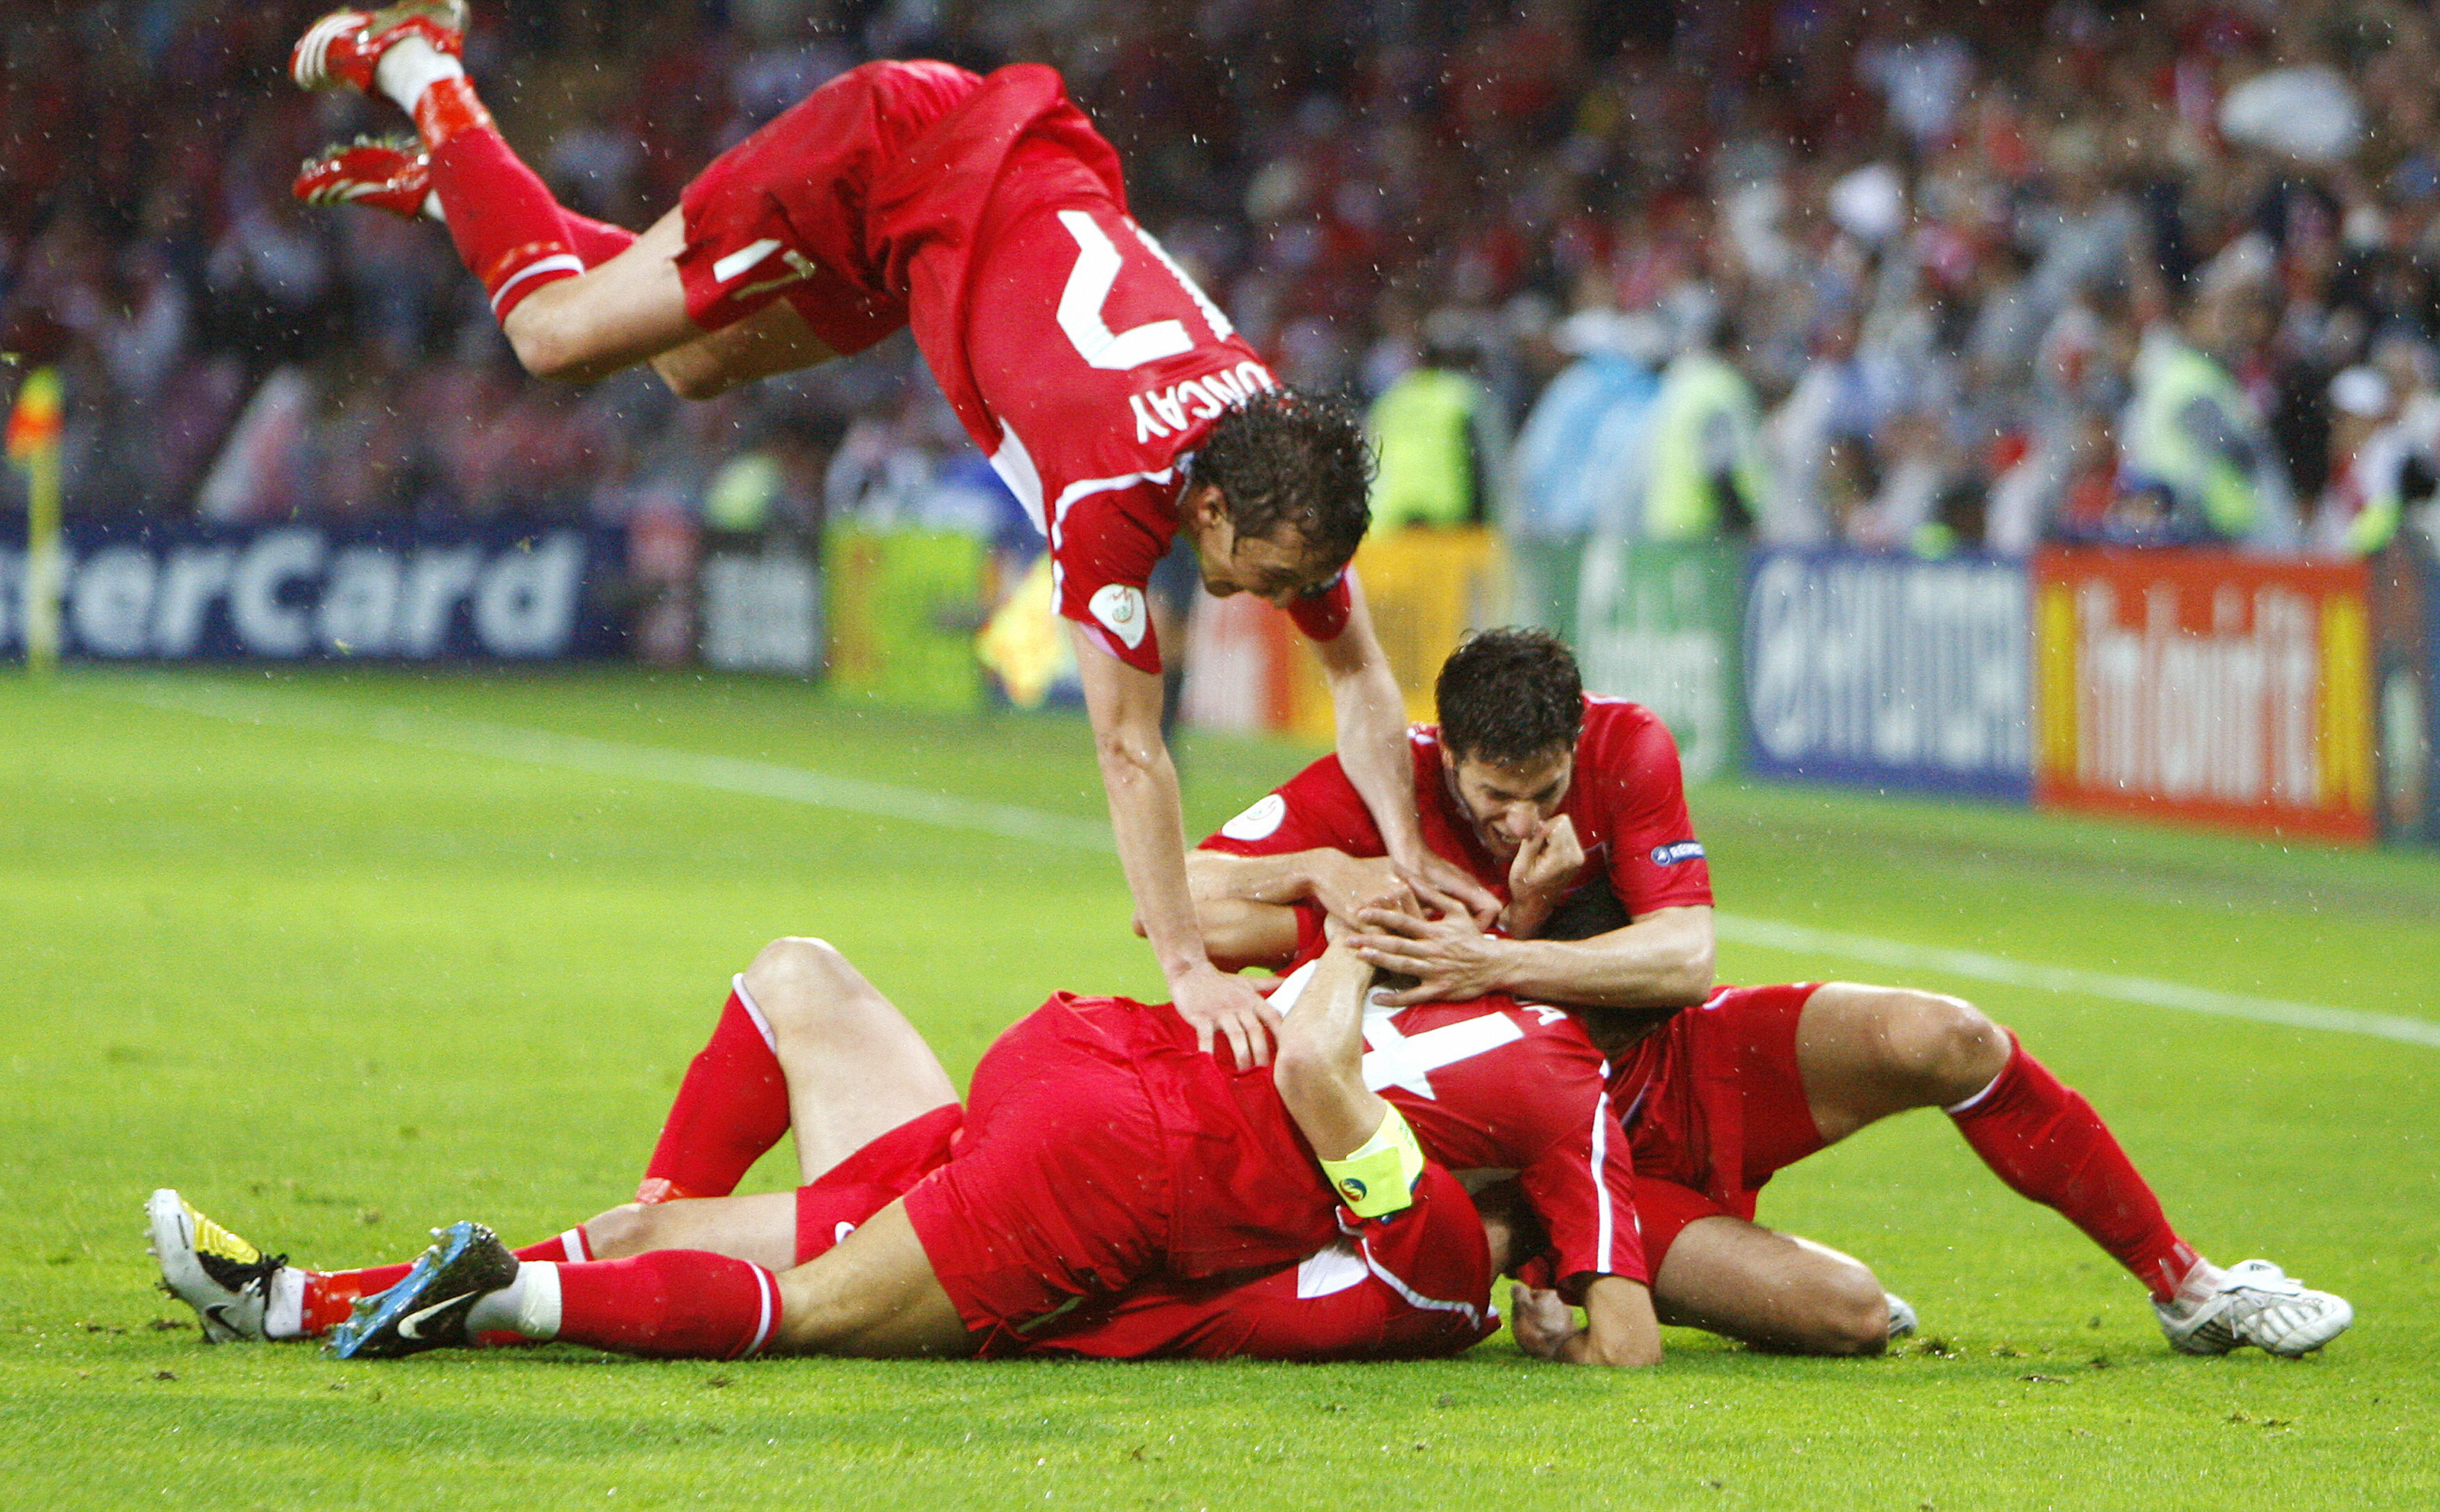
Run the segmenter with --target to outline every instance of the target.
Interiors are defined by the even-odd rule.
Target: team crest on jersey
[[[1687,861],[1704,859],[1705,850],[1701,843],[1689,839],[1658,846],[1651,851],[1650,857],[1654,865],[1672,866]]]
[[[1225,823],[1219,833],[1229,839],[1250,842],[1265,839],[1277,831],[1286,815],[1285,800],[1277,792],[1266,795]]]
[[[1148,619],[1145,596],[1140,588],[1129,585],[1108,584],[1095,591],[1088,602],[1089,611],[1131,651],[1140,644],[1147,631]]]

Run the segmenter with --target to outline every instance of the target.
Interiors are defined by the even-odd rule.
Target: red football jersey
[[[913,264],[909,324],[959,418],[1050,543],[1058,610],[1121,660],[1153,674],[1161,664],[1144,603],[1144,585],[1175,535],[1191,455],[1223,409],[1276,384],[1270,372],[1211,299],[1128,214],[1115,159],[1047,69],[1006,69],[983,81],[976,99],[924,139],[927,159],[961,158],[964,183],[907,189],[906,208],[874,207],[883,225],[901,213],[928,234]],[[1293,611],[1299,626],[1315,639],[1333,639],[1343,626],[1350,603],[1343,582]]]
[[[1713,903],[1707,862],[1691,826],[1675,742],[1660,720],[1639,704],[1588,694],[1571,784],[1557,812],[1570,817],[1587,859],[1588,877],[1605,878],[1630,919],[1665,908]],[[1386,848],[1368,807],[1334,754],[1321,759],[1223,825],[1200,848],[1231,855],[1263,855],[1328,848],[1365,857],[1385,855]],[[1461,866],[1504,900],[1507,895],[1507,870],[1482,845],[1444,771],[1439,727],[1420,724],[1410,729],[1418,810],[1425,842],[1433,852]]]
[[[1646,1278],[1633,1210],[1632,1159],[1607,1091],[1608,1067],[1570,1014],[1495,994],[1467,1002],[1420,1004],[1394,1010],[1376,1005],[1366,1013],[1363,1068],[1367,1086],[1401,1109],[1429,1158],[1454,1171],[1512,1170],[1549,1233],[1554,1272],[1572,1300],[1595,1274]],[[1283,979],[1270,999],[1287,1013],[1313,968],[1310,964]]]
[[[709,167],[686,194],[689,244],[680,260],[692,315],[709,329],[785,293],[838,351],[861,350],[905,320],[958,417],[1048,538],[1057,576],[1057,607],[1121,660],[1152,674],[1161,670],[1143,587],[1175,535],[1192,454],[1222,409],[1276,382],[1211,300],[1128,214],[1118,157],[1044,65],[1016,64],[981,79],[942,63],[876,63],[834,79]],[[1292,612],[1307,636],[1331,639],[1343,628],[1350,602],[1343,581]]]
[[[1560,1010],[1492,997],[1466,1003],[1428,1004],[1367,1015],[1364,1069],[1368,1085],[1404,1112],[1428,1158],[1453,1171],[1513,1171],[1550,1234],[1558,1277],[1571,1298],[1595,1274],[1646,1278],[1634,1215],[1631,1155],[1606,1094],[1607,1066],[1573,1019]],[[1161,1108],[1175,1201],[1168,1269],[1187,1278],[1289,1263],[1326,1246],[1335,1235],[1321,1225],[1336,1211],[1310,1149],[1281,1104],[1267,1067],[1234,1072],[1222,1056],[1196,1050],[1193,1033],[1172,1009],[1062,996],[1058,999],[1130,1056]],[[1283,978],[1272,996],[1290,1012],[1309,972]]]
[[[1490,1298],[1494,1278],[1480,1219],[1463,1187],[1444,1168],[1430,1166],[1418,1189],[1414,1206],[1380,1220],[1357,1220],[1342,1210],[1340,1241],[1295,1264],[1250,1279],[1223,1278],[1200,1284],[1158,1276],[1110,1300],[1087,1305],[1034,1332],[995,1334],[989,1352],[1068,1355],[1113,1359],[1179,1358],[1315,1360],[1442,1358],[1461,1352],[1498,1330],[1500,1319]]]

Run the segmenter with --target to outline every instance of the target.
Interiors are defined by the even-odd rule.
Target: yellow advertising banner
[[[1366,538],[1352,564],[1390,664],[1406,697],[1408,718],[1422,722],[1433,719],[1433,686],[1442,663],[1468,630],[1504,622],[1509,598],[1509,571],[1502,545],[1491,531],[1480,528],[1449,531],[1411,530]],[[1327,683],[1318,660],[1308,648],[1293,659],[1290,729],[1301,737],[1326,744],[1334,739],[1334,719]]]

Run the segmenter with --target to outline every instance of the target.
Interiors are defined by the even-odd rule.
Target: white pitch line
[[[1979,952],[1911,944],[1736,915],[1715,915],[1715,931],[1721,939],[1799,954],[1826,954],[1908,971],[1934,971],[1999,984],[2109,999],[2165,1009],[2286,1026],[2352,1034],[2440,1048],[2440,1023],[2403,1017],[2231,993],[2154,979],[2030,963]]]
[[[679,751],[392,708],[360,711],[337,703],[262,693],[220,683],[149,683],[121,687],[82,685],[109,696],[165,711],[372,738],[393,744],[572,770],[621,780],[665,782],[1109,855],[1116,849],[1107,824],[1015,805],[969,800],[897,785],[839,777],[768,762]]]
[[[1115,851],[1107,825],[1025,807],[966,800],[896,785],[832,776],[773,763],[691,753],[391,708],[363,711],[332,702],[261,693],[223,683],[180,680],[123,685],[81,682],[86,691],[170,711],[365,736],[397,744],[629,780],[660,781],[1101,854]],[[1825,955],[1909,971],[1930,971],[2009,986],[2099,998],[2206,1016],[2368,1036],[2440,1049],[2440,1022],[2226,992],[2155,979],[2024,963],[2000,956],[1834,931],[1723,912],[1714,918],[1720,939],[1793,953]]]

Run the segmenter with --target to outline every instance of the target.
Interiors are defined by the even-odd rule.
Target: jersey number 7
[[[1122,254],[1087,211],[1059,210],[1058,219],[1079,244],[1079,256],[1065,284],[1056,312],[1057,322],[1087,365],[1100,369],[1125,370],[1192,351],[1196,344],[1180,319],[1152,320],[1121,332],[1111,332],[1102,313],[1122,268]],[[1130,226],[1193,301],[1217,339],[1227,339],[1234,328],[1149,235]]]

